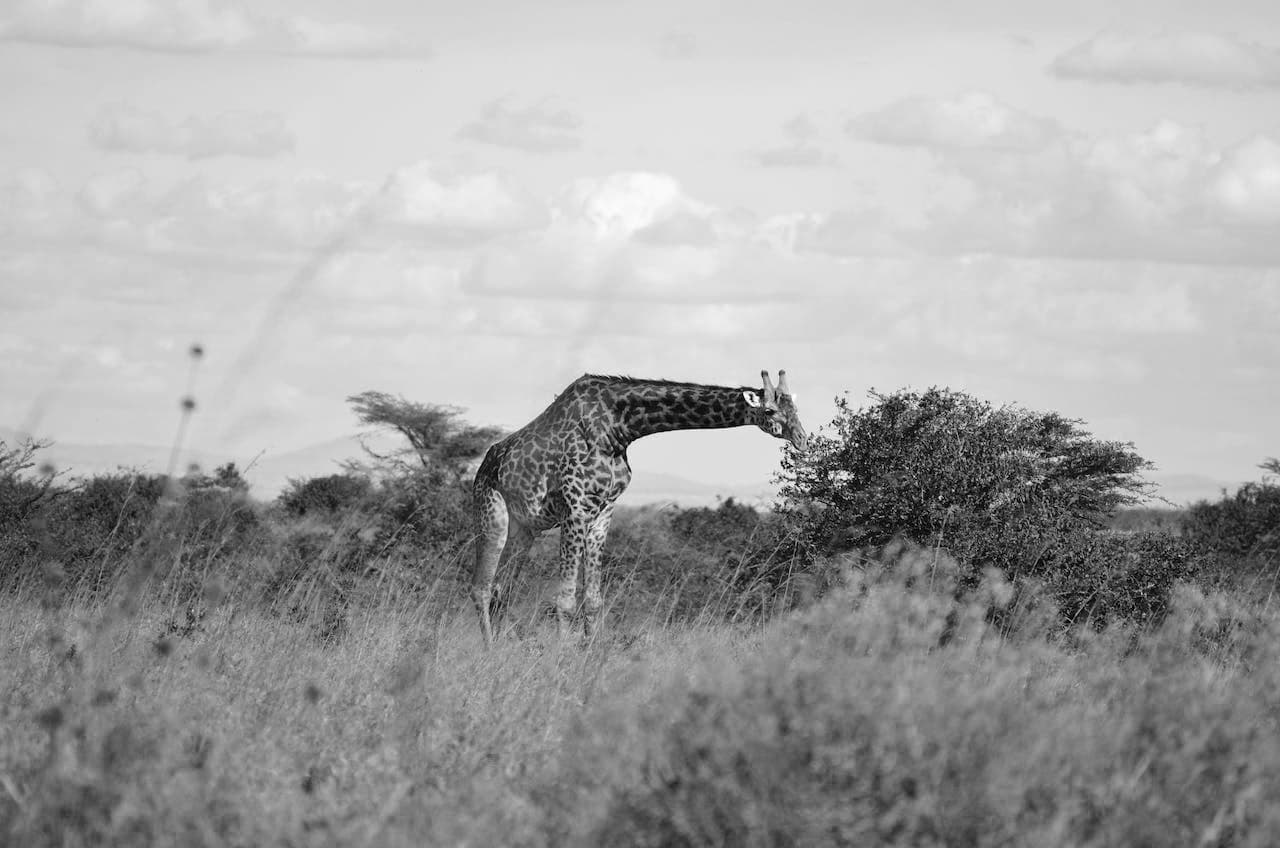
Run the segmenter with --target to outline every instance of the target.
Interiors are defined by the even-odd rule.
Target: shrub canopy
[[[1232,496],[1223,491],[1223,497],[1217,502],[1201,501],[1191,506],[1183,524],[1183,533],[1196,542],[1222,556],[1238,559],[1256,558],[1268,560],[1280,555],[1280,460],[1272,458],[1258,466],[1266,472],[1261,481],[1243,484]]]
[[[923,392],[871,393],[873,405],[854,410],[846,399],[838,399],[832,434],[815,436],[806,455],[792,453],[784,465],[784,505],[812,553],[818,554],[877,548],[897,538],[953,553],[966,567],[966,584],[975,584],[986,566],[997,566],[1017,581],[1029,577],[1049,583],[1069,618],[1103,623],[1111,616],[1149,620],[1162,615],[1173,581],[1194,572],[1194,551],[1185,545],[1168,545],[1145,534],[1111,539],[1102,528],[1115,509],[1141,501],[1153,488],[1140,475],[1150,464],[1135,452],[1132,444],[1095,438],[1078,421],[1059,414],[991,404],[959,392],[933,388]]]
[[[959,392],[935,388],[923,392],[870,393],[875,403],[867,409],[853,409],[846,398],[838,398],[832,436],[816,436],[807,454],[791,456],[784,472],[784,499],[805,512],[810,541],[825,549],[884,544],[896,536],[931,545],[993,528],[1066,531],[1099,526],[1118,507],[1138,502],[1152,488],[1139,475],[1150,466],[1128,443],[1095,439],[1080,422],[1052,412],[1036,412],[1013,406],[998,407]]]

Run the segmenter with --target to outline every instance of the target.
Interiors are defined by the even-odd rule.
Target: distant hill
[[[1158,494],[1178,506],[1184,506],[1199,500],[1217,500],[1224,489],[1232,493],[1243,481],[1233,483],[1213,478],[1206,475],[1178,473],[1168,473],[1157,471],[1149,474],[1147,478],[1159,486]]]

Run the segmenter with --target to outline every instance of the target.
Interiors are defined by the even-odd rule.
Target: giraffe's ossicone
[[[626,448],[639,437],[674,430],[726,428],[753,425],[803,451],[808,442],[783,370],[775,389],[767,371],[762,371],[763,387],[727,387],[587,374],[572,382],[537,418],[489,448],[474,480],[474,518],[477,542],[472,591],[486,643],[491,643],[495,573],[517,572],[538,533],[559,526],[561,537],[556,615],[562,634],[568,632],[577,599],[578,575],[582,571],[582,614],[587,638],[594,634],[602,604],[600,589],[601,552],[615,503],[632,479]]]

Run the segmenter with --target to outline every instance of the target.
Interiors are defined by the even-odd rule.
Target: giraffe
[[[562,528],[555,613],[561,635],[568,633],[577,595],[578,573],[582,571],[582,611],[586,639],[594,635],[601,606],[600,577],[601,552],[616,501],[632,479],[626,448],[642,436],[674,430],[727,428],[753,425],[803,452],[808,442],[783,370],[775,388],[767,371],[762,371],[763,387],[729,387],[626,377],[586,374],[572,382],[539,416],[488,449],[474,480],[474,517],[477,545],[471,592],[486,645],[493,644],[492,615],[498,569],[518,571],[537,535],[556,526]]]

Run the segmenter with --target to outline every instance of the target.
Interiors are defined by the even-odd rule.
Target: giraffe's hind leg
[[[488,486],[477,486],[475,491],[474,518],[477,538],[476,549],[476,559],[472,576],[471,596],[479,615],[482,632],[486,645],[491,645],[493,639],[490,609],[495,574],[507,541],[509,519],[506,504],[501,494]]]
[[[497,581],[494,585],[491,597],[490,614],[491,621],[495,621],[510,609],[511,601],[517,588],[520,575],[528,559],[528,554],[537,535],[517,520],[509,518],[508,532],[506,541],[497,564]]]

